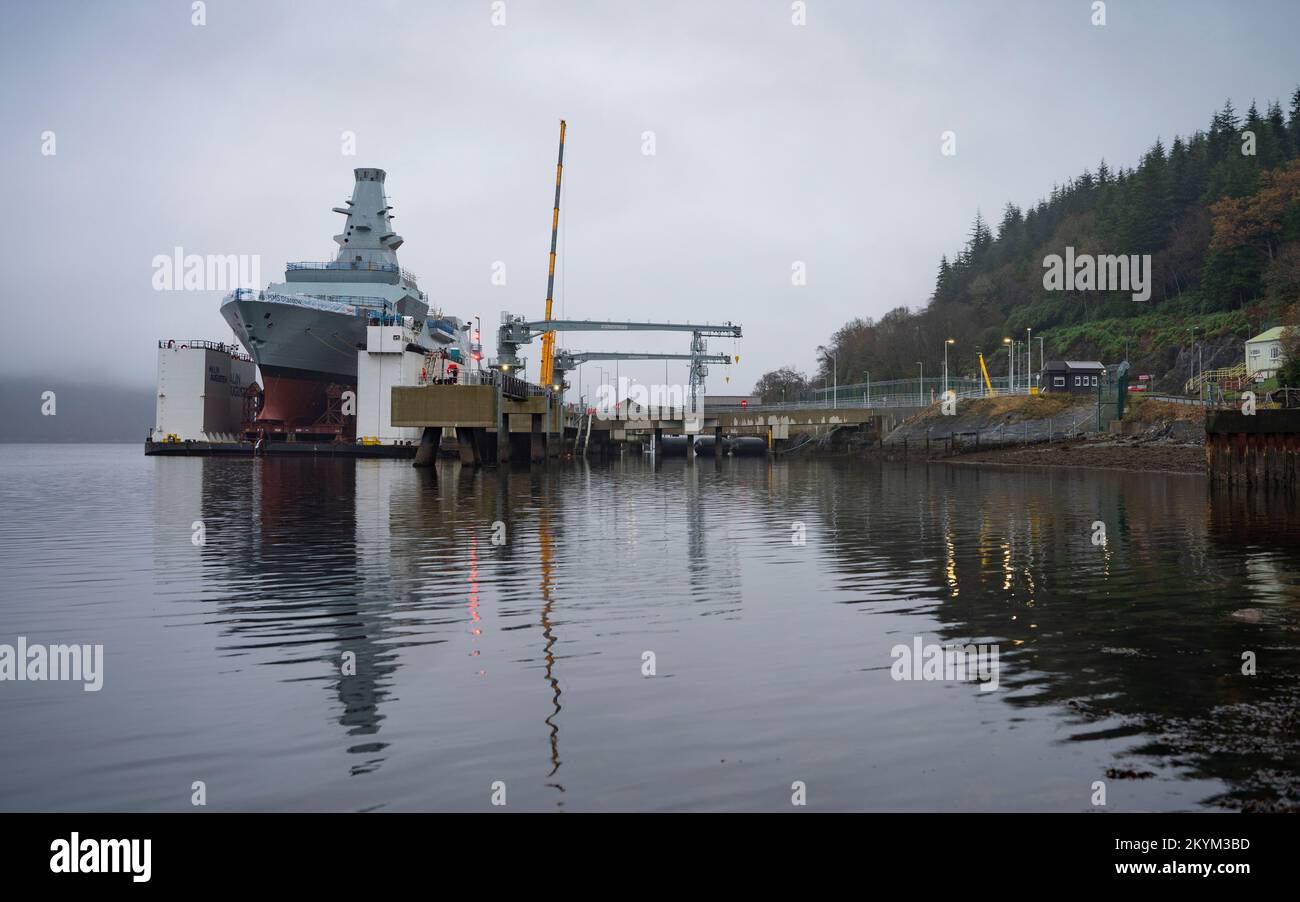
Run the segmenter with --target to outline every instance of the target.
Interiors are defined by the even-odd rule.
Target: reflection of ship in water
[[[908,575],[908,596],[940,602],[915,606],[915,614],[939,620],[935,631],[945,643],[998,642],[1006,704],[1059,710],[1075,725],[1073,741],[1132,739],[1116,769],[1142,772],[1142,758],[1187,777],[1220,782],[1227,790],[1207,803],[1251,809],[1295,808],[1300,797],[1300,738],[1293,727],[1300,700],[1300,657],[1294,642],[1278,640],[1300,629],[1299,519],[1292,501],[1207,500],[1201,486],[1151,474],[987,471],[955,467],[889,467],[863,479],[864,493],[847,499],[840,483],[807,486],[832,542],[821,550],[828,567],[845,579],[887,582],[897,588],[900,573]],[[1269,648],[1269,665],[1254,676],[1242,675],[1242,650]],[[1093,544],[1094,522],[1106,524],[1105,541]]]
[[[279,665],[323,661],[339,707],[338,721],[352,741],[347,751],[363,758],[350,769],[357,775],[379,767],[386,743],[377,740],[383,719],[380,707],[389,695],[397,659],[385,645],[391,630],[382,601],[362,591],[357,577],[361,559],[357,546],[353,504],[339,502],[357,492],[356,469],[327,457],[271,456],[250,462],[203,457],[201,510],[211,538],[203,556],[204,569],[221,568],[221,582],[233,592],[219,603],[222,632],[229,640],[223,652],[248,657],[260,664]]]

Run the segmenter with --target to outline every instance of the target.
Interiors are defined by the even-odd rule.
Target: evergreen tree
[[[1291,99],[1290,117],[1288,123],[1288,128],[1291,146],[1296,153],[1300,153],[1300,87],[1297,87],[1293,93]]]
[[[1288,132],[1280,103],[1273,101],[1269,106],[1267,116],[1268,126],[1273,138],[1277,145],[1282,161],[1289,160],[1295,156],[1295,151]]]
[[[1286,161],[1282,149],[1268,121],[1259,114],[1256,105],[1252,100],[1243,128],[1243,139],[1246,132],[1255,135],[1255,153],[1253,160],[1257,169],[1271,169]]]
[[[969,238],[967,258],[969,264],[973,266],[980,262],[993,241],[993,236],[987,224],[983,219],[981,213],[978,208]]]
[[[935,301],[941,303],[948,300],[948,290],[952,277],[952,268],[946,255],[942,255],[940,264],[933,297]]]

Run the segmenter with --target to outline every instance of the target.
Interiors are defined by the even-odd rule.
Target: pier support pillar
[[[714,428],[714,446],[713,450],[715,459],[720,460],[723,455],[723,443],[722,428],[719,426]]]
[[[464,427],[456,427],[456,435],[460,460],[462,464],[477,466],[481,464],[478,447],[473,434],[474,430]]]
[[[531,463],[544,462],[546,457],[546,435],[542,430],[542,414],[532,414],[529,458]]]
[[[425,427],[422,434],[421,440],[414,459],[413,466],[418,467],[426,467],[433,466],[436,460],[439,446],[441,441],[442,427],[438,426]]]
[[[662,457],[664,449],[663,446],[663,434],[661,426],[654,429],[653,450],[656,459]]]
[[[694,446],[695,436],[686,433],[683,437],[685,441],[685,447],[684,451],[688,464],[694,464],[696,455]]]

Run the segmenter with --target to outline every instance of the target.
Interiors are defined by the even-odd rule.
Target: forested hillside
[[[1127,355],[1142,372],[1151,372],[1169,387],[1185,378],[1186,357],[1195,341],[1206,368],[1241,361],[1240,339],[1270,326],[1290,322],[1289,308],[1300,298],[1300,89],[1295,90],[1286,112],[1278,101],[1239,114],[1228,101],[1212,118],[1206,131],[1155,143],[1133,167],[1112,167],[1106,161],[1052,189],[1050,195],[1026,210],[1008,202],[995,224],[977,212],[965,247],[940,261],[933,295],[919,307],[899,306],[878,319],[854,317],[831,336],[826,346],[835,353],[839,383],[856,382],[869,370],[874,380],[912,376],[922,360],[928,372],[939,372],[945,339],[956,338],[948,359],[954,373],[975,374],[977,348],[991,355],[1009,334],[1024,339],[1027,328],[1046,339],[1046,357],[1099,357],[1111,363]],[[1136,303],[1129,291],[1049,291],[1044,288],[1044,259],[1071,246],[1077,254],[1151,255],[1151,300]],[[770,373],[754,389],[790,388],[790,374]],[[815,383],[830,376],[830,355],[824,355]]]

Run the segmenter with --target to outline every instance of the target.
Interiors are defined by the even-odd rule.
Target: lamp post
[[[828,351],[825,346],[819,346],[818,349],[824,356],[829,356],[832,361],[833,389],[833,395],[832,408],[837,408],[837,397],[838,393],[837,378],[837,353]]]
[[[1004,337],[1002,341],[1008,350],[1008,385],[1007,390],[1009,394],[1014,392],[1014,340],[1010,337]]]
[[[866,384],[866,402],[867,406],[870,406],[870,371],[864,371],[864,375]]]
[[[1032,328],[1027,328],[1027,349],[1026,372],[1027,390],[1032,393],[1033,387],[1032,352]]]
[[[923,361],[917,361],[918,365],[920,368],[920,375],[918,387],[919,391],[918,392],[920,400],[920,404],[924,405],[925,401],[924,394],[924,390]]]
[[[947,355],[949,346],[955,344],[955,339],[950,338],[945,341],[944,348],[943,383],[945,396],[948,391],[949,383]]]

